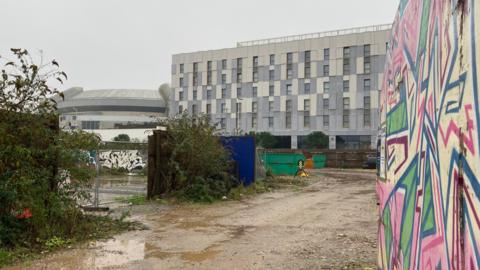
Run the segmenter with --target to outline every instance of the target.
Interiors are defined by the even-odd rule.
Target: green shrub
[[[55,236],[63,238],[73,234],[77,230],[82,214],[78,207],[77,202],[88,197],[87,188],[90,180],[95,172],[87,165],[88,157],[83,150],[97,149],[99,141],[96,136],[79,131],[73,132],[61,132],[58,127],[58,115],[55,110],[56,99],[62,94],[48,85],[49,80],[63,81],[66,77],[65,73],[58,70],[58,65],[55,61],[41,67],[35,66],[26,50],[11,49],[16,58],[15,62],[7,62],[0,58],[0,63],[3,67],[0,78],[0,219],[0,248],[7,249],[22,246],[28,248]],[[42,72],[42,68],[48,68],[47,72]]]
[[[167,153],[168,159],[161,171],[162,179],[156,179],[156,185],[161,186],[160,191],[152,195],[174,194],[195,202],[211,202],[226,196],[231,188],[236,185],[235,180],[230,173],[230,153],[223,147],[218,136],[216,136],[216,130],[206,115],[195,116],[191,116],[186,113],[182,113],[172,118],[162,121],[159,125],[166,127],[165,137],[162,141],[162,152]]]

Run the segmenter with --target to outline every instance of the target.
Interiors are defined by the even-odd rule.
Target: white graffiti
[[[140,170],[146,167],[146,164],[143,159],[138,150],[113,150],[109,151],[99,152],[99,162],[102,167],[111,168],[109,169],[116,168],[121,168],[126,170],[130,172],[135,169]]]

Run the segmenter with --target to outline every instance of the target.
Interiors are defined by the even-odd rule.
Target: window
[[[182,113],[184,110],[182,105],[181,104],[178,108],[178,113]]]
[[[193,100],[197,100],[197,90],[194,90],[193,93]]]
[[[344,80],[343,83],[343,92],[349,92],[349,80]]]
[[[269,85],[269,96],[274,96],[274,85]]]
[[[365,96],[364,99],[364,109],[369,109],[371,108],[370,97],[371,96]]]
[[[271,65],[275,65],[275,55],[274,54],[270,54],[270,62],[269,60],[270,64]]]
[[[324,93],[328,93],[330,89],[330,87],[329,82],[325,82],[323,83]]]
[[[253,59],[253,74],[252,72],[253,80],[254,82],[258,82],[258,56],[254,56]]]
[[[221,113],[226,113],[226,103],[221,103]]]
[[[304,111],[310,111],[310,101],[309,99],[305,99],[304,102]]]
[[[370,111],[371,106],[370,102],[370,98],[369,96],[365,96],[364,99],[364,126],[366,127],[370,127],[371,125],[371,109]]]
[[[323,101],[323,109],[325,110],[329,110],[329,100],[328,98],[324,98]]]
[[[221,129],[225,129],[226,127],[226,119],[225,118],[221,118],[220,121],[220,123]]]
[[[305,51],[304,55],[305,61],[304,66],[305,64],[304,71],[304,77],[306,78],[310,78],[311,76],[311,57],[311,52],[309,51]]]
[[[185,92],[181,91],[179,93],[179,99],[180,101],[184,100],[184,93]]]
[[[252,119],[250,120],[252,120],[251,125],[252,123],[252,128],[256,128],[257,126],[257,120],[258,116],[257,118],[257,113],[253,113],[252,115]]]
[[[364,79],[364,91],[369,91],[371,90],[370,79]]]
[[[197,86],[198,84],[198,63],[194,62],[196,63],[193,63],[193,86]]]
[[[343,50],[343,58],[349,58],[350,56],[350,47],[344,47]]]
[[[324,60],[329,60],[330,56],[330,53],[329,48],[325,48],[324,51]]]
[[[309,128],[310,126],[310,115],[304,115],[303,119],[304,125],[305,128]]]
[[[273,70],[269,70],[269,80],[272,81],[273,81],[275,76],[274,77],[275,71]]]
[[[310,92],[310,83],[305,83],[304,86],[304,92],[305,94],[309,94]]]
[[[293,53],[289,52],[291,53],[287,53],[287,64],[292,64],[293,60]]]
[[[252,89],[252,95],[253,97],[257,97],[258,93],[257,87],[255,85]]]
[[[323,125],[324,127],[328,127],[329,125],[329,115],[323,115]]]
[[[224,98],[226,98],[226,93],[227,89],[224,87],[222,87],[221,92],[221,96],[222,100]]]
[[[178,69],[180,69],[180,73],[184,73],[184,64],[182,64],[184,63],[180,64],[180,68]]]
[[[212,83],[212,61],[208,61],[207,64],[207,85],[211,85]]]
[[[289,129],[291,128],[291,124],[292,114],[291,112],[286,114],[285,123],[285,128]]]
[[[350,121],[349,116],[348,114],[344,114],[343,117],[343,128],[348,128],[349,126],[349,119]]]
[[[184,82],[184,78],[179,78],[179,86],[182,87],[185,85],[183,84]]]
[[[206,104],[206,112],[207,114],[211,114],[211,104]]]
[[[323,75],[325,76],[329,76],[329,65],[324,65],[323,68]]]
[[[252,102],[252,128],[256,128],[257,126],[257,118],[258,106],[257,102]]]
[[[196,104],[192,104],[191,109],[192,114],[196,114],[197,112],[197,105]]]
[[[269,101],[269,112],[273,112],[274,110],[274,101]]]
[[[98,121],[83,121],[81,123],[82,125],[82,129],[90,129],[88,130],[99,129],[100,127],[100,122]]]
[[[226,74],[222,74],[221,77],[221,82],[222,84],[226,84]]]
[[[259,78],[258,77],[258,71],[254,71],[252,75],[253,77],[253,82],[258,82]]]
[[[370,55],[370,44],[366,44],[365,46],[364,44],[364,57],[369,57]]]
[[[242,73],[237,73],[237,83],[241,83],[242,81]]]
[[[306,78],[310,78],[311,76],[311,71],[310,64],[309,62],[307,67],[307,63],[305,63],[304,73],[304,77]]]
[[[292,101],[290,100],[286,100],[286,112],[291,112],[292,110]]]
[[[286,87],[286,95],[291,95],[292,93],[292,85],[291,84],[287,84]]]
[[[237,58],[237,83],[241,83],[242,81],[242,69],[243,63],[242,58]]]
[[[287,68],[287,79],[292,79],[293,77],[293,70],[291,68]]]
[[[211,99],[212,97],[212,90],[207,90],[207,99]]]
[[[310,62],[311,60],[311,52],[309,51],[305,51],[304,54],[305,62]]]
[[[370,56],[366,56],[364,59],[364,73],[366,74],[370,74],[371,70],[371,65],[370,60],[371,62]]]
[[[347,96],[346,98],[343,98],[343,126],[344,128],[348,128],[349,126],[349,116],[350,100]]]
[[[243,69],[242,68],[243,63],[242,58],[237,58],[237,69],[239,70]]]
[[[287,79],[292,79],[293,77],[293,70],[292,66],[293,58],[293,53],[287,53]]]
[[[344,110],[348,110],[350,107],[350,98],[346,97],[344,98],[343,99],[343,108]]]
[[[222,66],[222,70],[228,69],[227,68],[227,60],[225,59],[223,59],[221,65]]]
[[[269,128],[273,128],[274,124],[274,118],[272,117],[268,117],[268,126]]]
[[[344,58],[343,61],[343,74],[345,75],[349,75],[350,73],[350,67],[349,62],[350,64],[349,58]]]
[[[240,98],[242,97],[242,89],[241,88],[237,88],[237,97]]]

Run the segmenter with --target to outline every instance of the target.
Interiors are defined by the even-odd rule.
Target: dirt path
[[[356,269],[375,268],[376,254],[376,221],[374,183],[375,177],[373,172],[322,170],[320,176],[311,177],[312,185],[294,190],[282,190],[264,194],[241,202],[226,202],[207,205],[181,206],[167,209],[154,207],[134,216],[149,226],[149,230],[128,232],[108,241],[95,243],[89,246],[60,252],[27,266],[21,265],[9,269],[223,269]]]

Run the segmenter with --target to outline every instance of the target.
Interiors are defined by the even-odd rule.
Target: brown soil
[[[221,202],[210,205],[186,205],[170,207],[150,205],[132,207],[133,219],[139,220],[148,226],[148,230],[127,232],[107,241],[101,241],[55,253],[33,263],[17,265],[6,269],[186,269],[374,269],[376,258],[376,223],[375,176],[372,171],[350,170],[321,170],[312,172],[307,186],[293,189],[283,189],[238,201]]]

